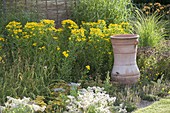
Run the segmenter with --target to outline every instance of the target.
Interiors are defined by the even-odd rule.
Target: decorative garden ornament
[[[139,35],[133,34],[123,34],[119,35],[111,36],[111,41],[113,49],[114,55],[114,63],[111,75],[113,81],[116,82],[123,84],[132,84],[137,82],[140,77],[140,74],[139,69],[136,62],[137,47]]]

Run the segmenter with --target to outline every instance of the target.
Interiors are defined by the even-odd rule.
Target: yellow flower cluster
[[[78,48],[79,47],[85,48],[83,47],[84,45],[82,44],[86,44],[93,45],[94,49],[102,46],[103,48],[107,47],[110,41],[110,36],[114,34],[122,34],[126,33],[125,30],[129,24],[130,23],[124,22],[123,22],[119,24],[111,24],[107,26],[105,21],[103,20],[99,20],[96,22],[83,22],[82,26],[79,27],[74,21],[70,20],[66,20],[62,21],[62,28],[60,28],[56,29],[54,20],[45,20],[45,19],[38,22],[28,22],[22,27],[21,23],[19,22],[13,21],[9,23],[6,27],[7,31],[9,31],[10,36],[14,36],[14,38],[19,38],[21,42],[19,43],[24,43],[39,50],[48,50],[49,48],[62,53],[63,56],[67,58],[69,55],[69,51],[62,51],[64,52],[59,51],[61,46],[59,41],[63,40],[63,33],[65,37],[65,33],[66,34],[69,40],[65,40],[67,41],[74,42],[71,44],[75,44]],[[108,50],[107,52],[106,50],[107,55],[111,55],[110,50]],[[0,37],[0,41],[4,41],[4,39]]]
[[[68,52],[70,51],[66,50],[68,51],[63,51],[62,54],[65,55],[63,56],[67,58],[69,56]]]
[[[63,28],[76,29],[78,28],[78,25],[73,21],[69,19],[67,20],[63,20],[62,22],[62,26]]]
[[[62,32],[64,30],[62,28],[58,28],[57,30],[56,28],[56,32]]]
[[[44,25],[42,23],[32,22],[27,22],[25,26],[23,27],[26,29],[30,29],[34,30],[37,26],[39,29],[40,30],[41,30],[40,27],[41,29]]]
[[[31,45],[36,46],[37,46],[37,43],[34,43]]]
[[[9,31],[10,30],[14,28],[18,28],[18,29],[22,28],[22,26],[20,22],[12,21],[10,22],[9,23],[6,27]]]
[[[85,35],[84,36],[85,29],[83,28],[79,28],[81,29],[75,29],[71,30],[71,34],[76,35],[78,35],[84,37]]]
[[[50,25],[55,26],[55,21],[54,20],[50,20],[44,19],[39,22],[46,25]]]
[[[81,28],[76,27],[71,29],[71,34],[69,38],[68,37],[69,41],[75,41],[79,43],[80,42],[87,42],[93,44],[95,48],[99,47],[100,44],[103,43],[110,43],[110,36],[116,34],[127,34],[130,27],[129,23],[127,22],[123,22],[119,24],[111,24],[107,26],[105,21],[103,20],[99,20],[96,22],[82,22]],[[62,23],[64,26],[67,22],[70,23],[70,26],[74,26],[75,23],[69,20],[64,20]],[[67,26],[68,28],[70,27],[68,26]],[[64,27],[66,27],[65,25]],[[107,44],[103,44],[105,45]],[[95,44],[97,45],[94,45]]]
[[[96,28],[90,28],[90,35],[99,35],[99,36],[103,35],[102,31],[100,30],[102,29]]]
[[[6,28],[9,33],[8,35],[12,37],[19,38],[19,36],[22,32],[22,26],[20,22],[12,21],[13,22],[9,22],[9,23],[6,27]]]
[[[49,20],[44,19],[44,20],[39,21],[41,22],[27,22],[23,28],[22,27],[21,23],[19,22],[13,21],[9,23],[6,27],[7,31],[8,31],[10,36],[17,38],[22,38],[26,39],[34,37],[40,37],[44,35],[46,35],[47,33],[47,32],[51,32],[52,33],[48,33],[48,34],[53,34],[53,33],[58,31],[55,27],[55,21],[53,20]]]
[[[39,47],[39,50],[43,50],[47,48],[44,46],[41,47]]]
[[[90,70],[90,66],[88,64],[86,67],[87,70]]]
[[[76,40],[77,42],[86,41],[85,32],[86,30],[83,28],[79,28],[81,29],[72,29],[71,31],[71,35],[69,39],[70,40]]]
[[[143,6],[142,11],[146,14],[148,15],[154,13],[165,14],[169,14],[170,10],[168,5],[161,5],[161,4],[157,2],[157,3],[152,4],[154,3],[149,3]]]
[[[121,34],[125,34],[123,26],[122,25],[124,24],[111,24],[107,27],[111,29],[114,34],[117,33]]]

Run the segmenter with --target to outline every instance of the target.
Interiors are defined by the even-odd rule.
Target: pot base
[[[135,75],[134,77],[134,75],[130,76],[112,76],[112,81],[115,82],[122,84],[132,84],[137,83],[140,77],[140,73],[139,75]]]

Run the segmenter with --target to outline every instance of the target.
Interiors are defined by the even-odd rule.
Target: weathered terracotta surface
[[[112,77],[112,81],[117,82],[123,84],[132,84],[137,82],[140,77],[140,74],[139,69],[136,62],[137,47],[139,35],[131,34],[127,34],[123,35],[119,35],[111,36],[111,40],[114,54],[114,64],[111,75]]]

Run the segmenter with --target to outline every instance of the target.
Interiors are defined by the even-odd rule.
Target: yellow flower
[[[25,35],[25,36],[22,37],[24,38],[29,38],[30,36],[29,35]]]
[[[42,22],[40,23],[47,24],[55,25],[55,21],[53,20],[44,19],[40,21]]]
[[[57,40],[59,38],[57,37],[53,37],[53,39]]]
[[[39,50],[45,49],[47,47],[43,46],[38,48],[40,49]]]
[[[163,10],[165,8],[162,6],[161,5],[160,10]]]
[[[6,27],[7,29],[16,28],[21,28],[22,27],[21,22],[11,21],[11,23],[10,21]]]
[[[81,38],[79,37],[77,37],[76,41],[80,42],[81,40]]]
[[[0,41],[3,41],[4,43],[5,39],[1,37],[0,37]]]
[[[88,64],[86,67],[87,70],[90,70],[90,66]]]
[[[161,11],[158,9],[155,11],[159,13]]]
[[[162,92],[163,91],[166,89],[162,88]]]
[[[98,35],[96,36],[102,35],[102,31],[98,28],[90,28],[90,35]]]
[[[150,3],[148,5],[152,6],[154,4]]]
[[[62,32],[64,30],[62,28],[58,28],[57,30],[56,28],[56,32]]]
[[[69,37],[69,41],[70,40],[73,38]]]
[[[146,6],[144,6],[144,9],[150,9],[150,7]]]
[[[63,51],[62,54],[67,58],[69,56],[68,51]]]
[[[113,52],[108,52],[109,55],[113,54],[111,53]]]
[[[36,43],[31,44],[34,46],[35,46],[38,44]]]
[[[59,51],[60,49],[60,47],[55,48]]]
[[[103,20],[98,20],[97,23],[100,24],[106,25],[106,22]]]
[[[168,93],[169,95],[170,93],[170,89]]]
[[[70,29],[73,29],[71,28],[76,29],[78,28],[78,25],[73,21],[69,19],[67,20],[63,20],[62,22],[62,26],[65,28],[66,27]]]
[[[0,61],[2,61],[2,57],[0,55]]]
[[[155,6],[161,6],[161,4],[157,2],[158,3],[154,3]]]
[[[85,29],[81,28],[79,29],[75,29],[71,30],[71,32],[73,35],[77,35],[78,37],[78,35],[84,37],[82,36],[86,36],[84,35]]]
[[[40,48],[44,49],[47,47],[43,46]]]
[[[148,11],[144,13],[146,13],[148,16],[149,12]]]

